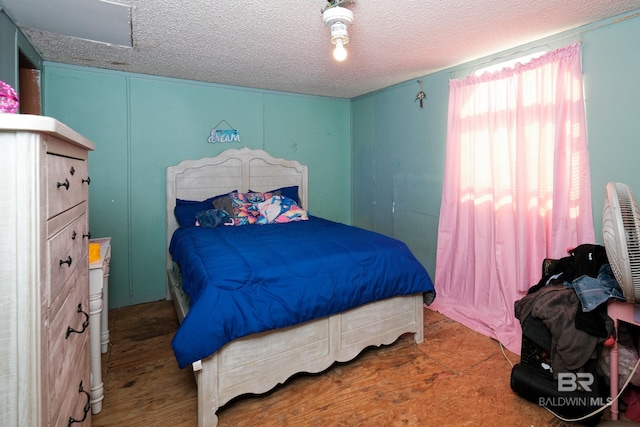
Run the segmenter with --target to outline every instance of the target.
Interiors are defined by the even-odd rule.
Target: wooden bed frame
[[[237,396],[248,393],[264,393],[299,372],[316,373],[324,370],[335,362],[345,362],[353,359],[366,347],[393,343],[403,333],[414,333],[415,343],[423,342],[423,304],[422,293],[378,301],[341,313],[284,329],[278,329],[241,338],[227,344],[212,356],[192,364],[198,388],[198,426],[211,427],[218,425],[217,409]],[[168,167],[166,175],[166,223],[168,298],[173,300],[181,323],[188,310],[188,301],[180,286],[180,279],[176,273],[168,249],[172,234],[178,226],[173,212],[176,198],[191,200],[201,200],[236,190],[243,192],[250,190],[262,192],[282,187],[298,185],[301,206],[308,210],[308,169],[298,162],[271,157],[266,151],[244,148],[227,150],[215,157],[183,161],[175,166]]]

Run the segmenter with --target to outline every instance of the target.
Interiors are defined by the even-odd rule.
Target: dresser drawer
[[[85,406],[90,402],[91,381],[89,359],[89,313],[87,280],[88,282],[88,267],[79,267],[72,276],[67,297],[51,306],[49,313],[51,320],[49,331],[49,359],[48,368],[50,421],[52,426],[67,425],[70,417],[80,421],[84,416]],[[78,425],[90,425],[90,414],[88,413],[86,423]],[[79,390],[81,383],[83,391]]]
[[[53,421],[50,426],[68,426],[70,418],[75,419],[73,426],[91,426],[91,408],[90,404],[91,382],[91,378],[90,369],[83,368],[90,365],[89,337],[85,334],[77,344],[79,352],[74,356],[73,361],[74,365],[66,364],[65,372],[69,375],[65,378],[58,378],[60,384],[55,386],[60,388],[52,388],[49,395],[52,396],[50,403],[50,419]]]
[[[79,216],[74,219],[70,218],[71,222],[51,237],[47,242],[50,279],[50,289],[49,302],[52,302],[64,287],[76,268],[80,266],[87,268],[88,264],[87,259],[88,246],[87,231],[87,217],[86,210],[77,210]]]
[[[48,201],[47,208],[47,218],[51,218],[60,213],[88,199],[88,193],[89,179],[87,169],[87,162],[80,159],[71,158],[53,154],[47,154],[46,158],[47,166],[47,176],[46,180]]]

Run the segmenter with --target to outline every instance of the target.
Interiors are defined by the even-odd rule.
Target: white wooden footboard
[[[367,347],[393,343],[400,335],[408,332],[413,333],[416,343],[423,342],[423,305],[422,294],[397,297],[371,303],[339,314],[290,327],[251,335],[234,341],[226,345],[215,354],[193,364],[198,390],[198,427],[215,427],[218,421],[216,413],[218,408],[237,396],[248,393],[260,394],[266,392],[299,372],[315,373],[325,370],[335,362],[345,362],[351,360]],[[169,271],[173,299],[177,310],[183,310],[182,295],[179,291],[175,276]],[[179,318],[183,318],[179,311]]]

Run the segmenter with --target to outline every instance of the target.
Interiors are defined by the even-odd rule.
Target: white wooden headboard
[[[167,269],[172,269],[172,261],[168,250],[170,241],[173,233],[178,227],[174,214],[176,199],[191,200],[204,200],[213,196],[233,191],[246,192],[250,190],[258,192],[264,192],[278,188],[297,185],[299,189],[300,205],[308,211],[308,168],[297,161],[273,157],[263,150],[255,150],[246,147],[239,149],[227,149],[215,157],[192,160],[184,160],[177,165],[168,167],[166,173],[166,233]]]

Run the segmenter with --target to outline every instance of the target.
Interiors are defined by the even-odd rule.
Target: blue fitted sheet
[[[172,346],[180,368],[211,355],[231,340],[254,333],[290,326],[344,311],[370,302],[395,296],[426,292],[434,289],[430,276],[404,243],[381,234],[311,216],[309,220],[282,224],[231,226],[212,228],[189,227],[176,230],[170,244],[170,253],[181,269],[183,288],[190,297],[190,310],[172,340]]]

